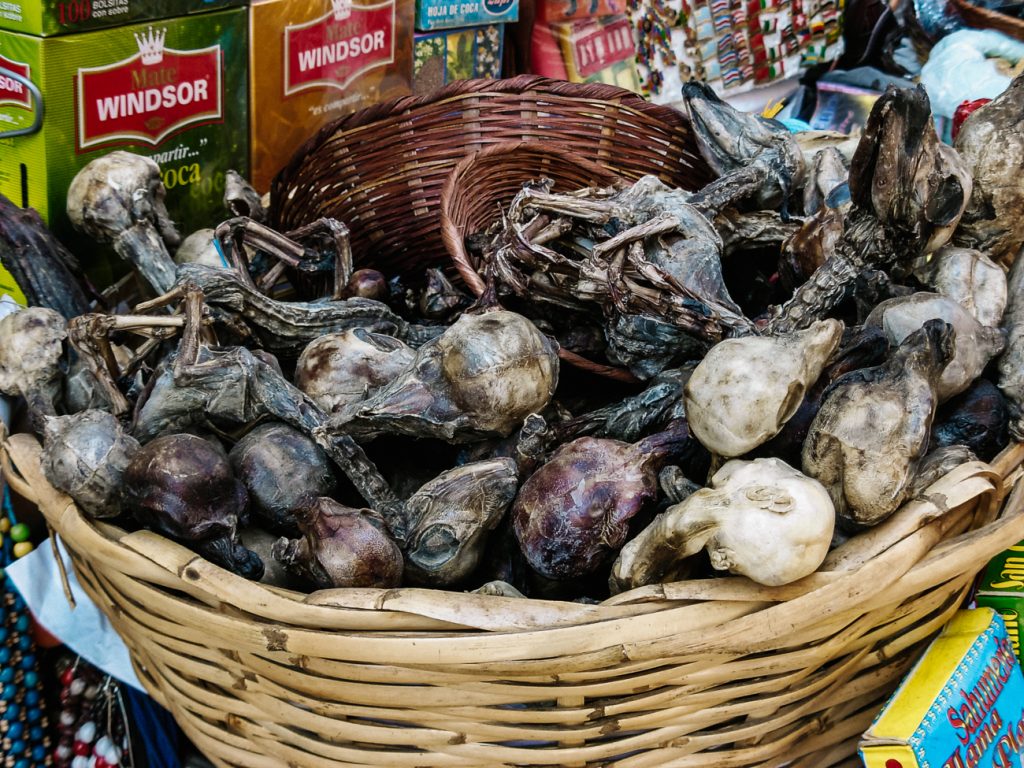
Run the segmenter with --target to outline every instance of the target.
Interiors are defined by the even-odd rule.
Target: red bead
[[[76,756],[89,756],[92,750],[91,744],[80,741],[76,741],[73,747],[73,751]]]
[[[93,764],[94,768],[111,768],[111,764],[104,757],[96,756]]]
[[[74,679],[75,675],[73,667],[70,666],[61,674],[60,679],[61,684],[65,686],[69,686]]]

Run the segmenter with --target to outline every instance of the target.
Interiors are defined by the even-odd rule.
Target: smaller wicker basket
[[[622,180],[621,176],[609,169],[580,157],[573,152],[526,142],[508,142],[493,145],[462,159],[448,176],[440,195],[440,230],[441,238],[462,280],[478,297],[484,292],[485,284],[480,272],[482,265],[467,252],[464,237],[489,227],[527,182],[543,177],[553,180],[557,191],[569,191],[589,186],[609,186]],[[636,382],[635,378],[626,370],[588,360],[566,349],[559,349],[559,355],[562,360],[581,369],[621,381]]]
[[[700,156],[686,115],[671,107],[652,104],[628,90],[602,84],[564,82],[530,75],[501,80],[469,80],[456,82],[428,96],[403,98],[373,106],[327,125],[301,147],[274,180],[271,190],[271,225],[283,232],[293,230],[324,216],[342,220],[351,230],[353,256],[356,264],[368,262],[389,274],[414,275],[431,266],[452,266],[439,230],[441,191],[451,171],[466,156],[492,145],[510,142],[540,143],[553,150],[570,152],[629,180],[653,173],[669,185],[696,190],[714,176]]]

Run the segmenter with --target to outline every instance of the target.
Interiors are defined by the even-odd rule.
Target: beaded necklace
[[[37,650],[31,633],[31,619],[24,601],[14,588],[3,569],[14,560],[32,551],[28,526],[18,523],[5,490],[3,508],[0,514],[0,614],[0,754],[3,768],[48,768],[52,766],[42,683],[38,668]]]

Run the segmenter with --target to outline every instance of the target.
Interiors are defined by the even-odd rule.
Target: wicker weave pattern
[[[440,190],[453,167],[466,155],[501,142],[536,142],[553,149],[564,149],[632,180],[651,173],[676,186],[695,190],[713,177],[697,151],[686,116],[671,107],[654,105],[623,89],[601,84],[575,84],[528,75],[504,80],[462,80],[425,97],[408,97],[375,106],[328,124],[300,149],[272,183],[271,223],[282,231],[292,230],[319,217],[335,217],[350,226],[355,263],[366,262],[392,275],[449,262],[439,231]]]
[[[1011,477],[1024,457],[1024,446],[1015,445],[990,466],[976,462],[960,466],[855,545],[833,553],[820,572],[797,584],[768,589],[736,577],[636,589],[598,606],[496,598],[415,589],[322,591],[307,596],[250,583],[149,532],[130,533],[89,521],[41,475],[39,444],[30,436],[16,435],[5,446],[4,471],[13,489],[35,502],[72,553],[77,576],[130,646],[140,678],[216,765],[243,768],[389,766],[670,766],[822,768],[851,765],[857,739],[922,647],[958,607],[980,565],[1024,535],[1024,484],[1019,484],[998,515]]]

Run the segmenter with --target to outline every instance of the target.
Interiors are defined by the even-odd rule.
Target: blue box
[[[417,0],[415,29],[425,31],[483,25],[500,24],[517,21],[519,13],[519,0]]]
[[[911,669],[860,742],[860,755],[867,768],[1018,768],[1024,764],[1024,680],[1002,619],[991,607],[959,611]]]

